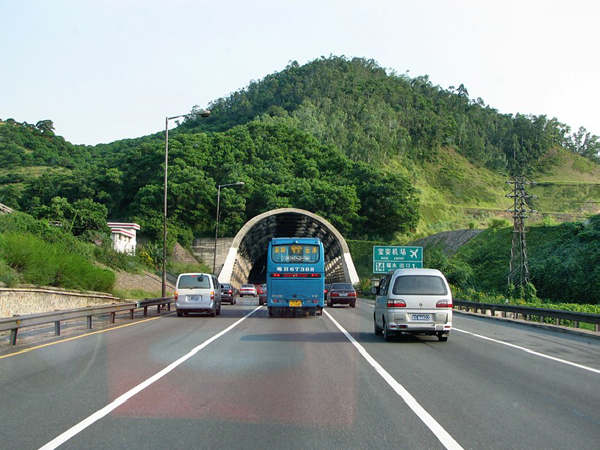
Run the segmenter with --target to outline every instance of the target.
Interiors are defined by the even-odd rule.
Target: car
[[[231,284],[227,283],[221,283],[220,287],[221,289],[221,298],[222,302],[227,302],[233,305],[236,303],[235,296],[236,298],[236,292],[234,288]]]
[[[220,315],[221,307],[221,295],[220,284],[215,275],[204,273],[185,273],[178,276],[174,295],[176,312],[178,317],[189,314],[191,312],[207,313],[212,316]]]
[[[352,307],[356,307],[356,302],[357,296],[356,291],[350,283],[332,283],[328,292],[327,297],[327,306],[331,307],[335,304],[346,304]]]
[[[379,287],[372,287],[372,293],[376,295],[373,319],[374,323],[374,331],[376,335],[383,335],[386,341],[392,340],[395,335],[404,334],[415,334],[436,335],[441,342],[447,341],[452,327],[452,311],[453,305],[452,294],[448,283],[442,272],[436,269],[398,269],[385,275],[380,282]]]
[[[252,284],[242,284],[239,291],[239,296],[242,297],[247,296],[256,297],[257,295],[256,287]]]
[[[267,285],[265,284],[261,284],[258,292],[259,298],[259,305],[265,305],[267,302]]]
[[[328,293],[330,289],[331,284],[325,284],[324,291],[324,298],[327,299]]]

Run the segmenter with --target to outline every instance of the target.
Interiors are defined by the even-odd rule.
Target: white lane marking
[[[365,349],[365,348],[354,339],[331,315],[328,311],[324,310],[325,313],[353,345],[357,348],[359,352],[382,377],[434,434],[445,447],[450,450],[456,450],[463,449],[445,429],[421,406],[411,394],[388,373]]]
[[[513,344],[488,337],[464,330],[453,328],[452,330],[470,335],[486,340],[510,347],[516,349],[538,356],[575,367],[590,371],[596,373],[600,374],[600,370],[590,367],[565,360],[541,353],[535,351],[530,349]]]
[[[193,349],[187,354],[177,360],[159,372],[122,395],[106,406],[74,426],[43,446],[38,450],[53,450],[91,425],[105,416],[137,394],[163,377],[204,348],[217,339],[230,331],[255,312],[261,308],[260,306],[224,330],[215,335]]]

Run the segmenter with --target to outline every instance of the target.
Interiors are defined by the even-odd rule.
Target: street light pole
[[[164,188],[164,203],[163,226],[163,248],[162,271],[162,298],[166,297],[166,259],[167,221],[167,197],[168,175],[168,136],[169,120],[173,120],[179,118],[187,116],[185,115],[177,115],[179,116],[166,117],[165,124],[165,157]],[[210,111],[206,110],[200,110],[194,113],[194,115],[203,117],[207,117],[210,115]]]
[[[245,184],[244,182],[238,182],[234,183],[226,184],[222,185],[218,185],[217,207],[216,216],[215,240],[214,245],[213,271],[216,276],[216,262],[217,248],[218,234],[219,220],[220,198],[220,191],[222,187],[233,186],[241,186]]]

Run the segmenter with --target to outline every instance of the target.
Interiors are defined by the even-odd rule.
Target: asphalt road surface
[[[195,315],[177,318],[174,313],[132,321],[93,332],[84,330],[54,340],[0,348],[0,448],[7,449],[279,449],[596,449],[600,444],[600,340],[455,313],[454,328],[447,343],[432,337],[404,337],[388,343],[372,332],[372,302],[360,300],[356,308],[342,307],[327,308],[321,317],[270,318],[257,299],[244,298],[235,305],[223,305],[221,317]]]

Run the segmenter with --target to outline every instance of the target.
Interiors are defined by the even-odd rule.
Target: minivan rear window
[[[207,288],[211,288],[210,283],[209,276],[203,275],[205,276],[199,275],[186,275],[180,277],[178,284],[178,289],[186,289]]]
[[[409,275],[405,276],[400,276],[396,278],[393,288],[393,294],[402,295],[446,295],[447,293],[446,285],[441,278],[437,276],[417,275]]]

